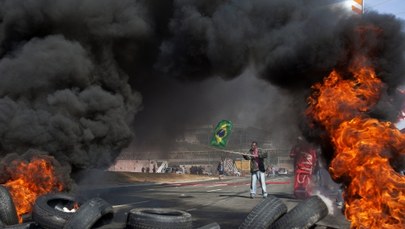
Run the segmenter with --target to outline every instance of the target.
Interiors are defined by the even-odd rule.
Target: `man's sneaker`
[[[263,196],[263,198],[267,198],[268,194],[266,193],[264,193]]]
[[[253,199],[255,198],[255,195],[254,194],[250,194],[250,198]]]

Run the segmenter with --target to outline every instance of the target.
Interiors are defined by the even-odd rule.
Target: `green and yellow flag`
[[[222,148],[226,147],[228,139],[229,135],[230,136],[233,125],[231,121],[225,120],[221,120],[217,125],[214,131],[214,134],[211,140],[210,144],[213,146]]]

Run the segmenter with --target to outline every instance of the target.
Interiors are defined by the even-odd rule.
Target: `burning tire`
[[[181,229],[192,229],[192,219],[191,214],[187,213],[188,212],[173,209],[155,208],[136,208],[129,211],[127,222],[127,229],[134,229],[162,228]]]
[[[287,212],[287,206],[279,199],[274,196],[270,195],[268,197],[255,206],[244,220],[244,222],[240,225],[239,229],[258,228],[267,228],[274,222],[282,215]]]
[[[18,224],[18,218],[16,208],[9,192],[5,187],[0,185],[0,220],[3,224],[8,225]]]
[[[62,229],[68,219],[72,217],[74,213],[72,212],[63,211],[63,207],[67,206],[72,208],[76,201],[75,197],[66,194],[58,193],[56,194],[49,194],[41,196],[37,198],[33,207],[32,214],[32,219],[36,222],[42,227],[46,229]]]
[[[98,227],[104,225],[108,223],[112,220],[113,216],[113,210],[112,206],[101,198],[94,198],[81,205],[77,212],[67,221],[63,228],[66,229],[88,229],[94,227],[92,226]]]
[[[320,197],[316,196],[313,196],[301,202],[286,214],[284,215],[271,226],[271,228],[277,229],[294,228],[307,229],[314,225],[314,224],[328,215],[328,209],[326,205]]]

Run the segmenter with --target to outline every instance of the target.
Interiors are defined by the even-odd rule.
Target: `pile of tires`
[[[38,197],[34,205],[32,212],[32,219],[42,227],[40,228],[49,229],[88,229],[105,225],[111,222],[113,218],[113,210],[112,205],[100,198],[93,198],[84,202],[79,201],[73,196],[61,193],[56,193],[54,194],[49,194]],[[78,207],[77,211],[72,212],[66,211],[62,211],[56,207],[58,204],[62,206],[70,206],[77,203]]]
[[[328,215],[328,209],[324,201],[318,196],[311,196],[298,204],[274,223],[271,228],[277,229],[294,228],[298,228],[307,229],[312,227],[316,223],[321,220]]]
[[[281,200],[276,197],[272,195],[268,195],[268,197],[264,199],[252,209],[239,228],[242,229],[256,228],[258,229],[263,228],[263,229],[267,228],[271,225],[281,216],[287,212],[287,207]]]
[[[6,187],[0,186],[0,228],[29,229],[84,229],[97,228],[111,223],[114,215],[112,206],[104,200],[98,197],[85,201],[81,201],[71,195],[64,193],[52,193],[40,196],[36,199],[31,213],[29,222],[19,223],[16,209],[10,194]],[[147,228],[188,229],[192,229],[192,215],[184,211],[174,209],[156,208],[134,208],[129,211],[126,224],[127,229]],[[203,229],[216,229],[220,228],[217,223],[213,223],[200,228]],[[74,205],[78,205],[76,210],[72,210]]]
[[[107,202],[100,198],[93,198],[86,201],[81,201],[73,196],[62,193],[55,193],[39,196],[35,201],[31,215],[32,220],[19,225],[16,209],[10,194],[6,188],[0,185],[0,228],[29,229],[87,229],[100,227],[111,223],[114,215],[112,206]],[[238,228],[245,229],[251,228],[260,229],[270,228],[275,229],[295,228],[308,229],[312,227],[319,221],[328,215],[328,208],[321,198],[317,196],[313,196],[301,202],[289,211],[283,201],[272,195],[269,195],[253,208]],[[192,229],[192,216],[187,212],[175,209],[167,208],[134,208],[129,211],[126,222],[126,229]],[[212,223],[197,229],[218,229],[221,227],[216,223]],[[72,206],[78,204],[77,210],[73,211],[60,209],[60,206]]]
[[[99,227],[111,223],[113,216],[113,209],[111,204],[100,198],[93,198],[83,202],[77,200],[74,196],[63,193],[53,193],[39,196],[34,203],[31,215],[32,221],[26,222],[19,224],[16,209],[10,194],[8,190],[3,186],[0,185],[0,228],[29,229],[89,229],[95,227]],[[74,211],[65,211],[59,206],[73,206],[74,204],[78,204],[78,209]]]
[[[312,196],[301,202],[289,211],[287,213],[287,208],[285,204],[275,196],[269,195],[268,197],[255,206],[244,220],[239,228],[242,229],[254,228],[263,229],[269,228],[274,229],[282,229],[293,228],[308,229],[314,226],[319,221],[328,215],[328,209],[324,201],[318,196]]]

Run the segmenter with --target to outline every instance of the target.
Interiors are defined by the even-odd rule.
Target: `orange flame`
[[[405,177],[396,172],[390,165],[389,160],[393,154],[405,154],[405,136],[391,122],[383,122],[369,117],[366,112],[370,110],[377,102],[385,85],[376,77],[374,69],[365,65],[365,58],[357,63],[357,67],[350,69],[353,78],[345,79],[335,71],[325,78],[322,84],[313,85],[314,92],[309,99],[309,106],[307,113],[315,122],[319,123],[326,129],[334,146],[335,154],[330,166],[329,171],[334,179],[344,178],[349,181],[344,194],[345,202],[345,215],[351,222],[351,227],[373,229],[389,228],[394,229],[405,228]]]
[[[5,185],[9,190],[16,208],[20,223],[22,222],[22,215],[31,212],[33,204],[38,196],[54,191],[62,191],[64,187],[62,183],[56,178],[54,169],[52,163],[44,158],[33,158],[30,162],[15,160],[11,163],[11,166],[7,168],[12,177]]]

